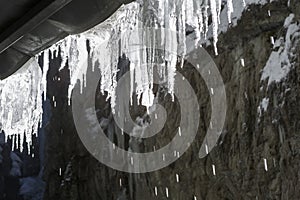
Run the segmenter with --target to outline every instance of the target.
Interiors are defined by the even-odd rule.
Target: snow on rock
[[[294,64],[290,62],[295,56],[294,51],[294,47],[299,43],[300,29],[300,25],[293,21],[294,17],[294,14],[290,14],[286,19],[284,24],[284,28],[287,28],[285,37],[281,37],[277,39],[274,45],[274,48],[278,47],[278,50],[272,52],[262,72],[261,80],[268,79],[268,85],[274,82],[281,82],[287,75],[290,71]]]
[[[263,98],[263,99],[260,105],[262,110],[265,111],[267,111],[268,106],[269,102],[269,99],[267,98]]]
[[[258,117],[258,122],[260,122],[260,117],[261,117],[263,112],[266,112],[269,104],[269,98],[265,98],[267,97],[263,98],[257,109]]]

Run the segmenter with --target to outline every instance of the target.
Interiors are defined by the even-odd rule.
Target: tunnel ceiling
[[[16,71],[33,56],[70,34],[74,34],[82,32],[100,23],[106,19],[111,15],[123,4],[129,3],[134,0],[24,0],[14,1],[0,0],[0,79],[4,79]]]

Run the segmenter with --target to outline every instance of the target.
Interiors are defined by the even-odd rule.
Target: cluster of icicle
[[[82,90],[87,82],[85,78],[88,58],[90,56],[93,63],[93,67],[98,66],[101,72],[101,92],[107,92],[113,109],[115,105],[115,89],[117,85],[118,59],[122,54],[126,54],[130,61],[131,81],[132,79],[131,91],[136,94],[138,98],[142,97],[142,104],[146,106],[152,105],[153,101],[152,87],[153,85],[153,64],[157,59],[156,52],[150,50],[155,48],[155,38],[142,31],[144,27],[161,28],[173,31],[179,33],[180,38],[161,32],[161,36],[165,34],[165,49],[164,54],[159,56],[165,61],[161,66],[161,75],[163,79],[167,81],[167,86],[169,93],[173,94],[175,72],[178,59],[178,55],[170,53],[174,48],[178,48],[178,52],[183,52],[180,58],[184,58],[184,54],[187,28],[186,25],[191,26],[195,32],[195,45],[198,45],[201,38],[205,38],[209,29],[209,16],[212,16],[212,23],[213,41],[216,55],[217,53],[218,25],[220,22],[220,16],[222,4],[221,0],[150,0],[135,2],[122,7],[112,16],[107,20],[99,25],[83,33],[76,35],[71,35],[44,51],[45,60],[49,59],[49,54],[53,56],[58,56],[58,51],[62,60],[60,69],[64,68],[67,62],[70,70],[71,83],[69,89],[69,100],[71,97],[72,90],[79,79]],[[232,0],[227,1],[228,19],[230,20],[233,9]],[[134,46],[133,42],[139,45],[147,44],[151,49],[141,48],[138,51],[137,48],[130,49]],[[47,72],[49,62],[44,61],[44,72]],[[90,49],[90,54],[88,54],[87,47],[87,41],[89,41]],[[134,29],[139,30],[139,33],[130,33]]]
[[[36,65],[36,61],[32,61],[26,72],[17,73],[0,83],[1,98],[0,103],[0,114],[2,127],[6,134],[14,138],[17,136],[16,141],[22,143],[26,134],[26,142],[31,143],[31,133],[36,134],[42,117],[42,101],[39,97],[44,93],[44,100],[46,99],[47,75],[50,59],[59,55],[62,60],[60,69],[69,66],[71,79],[68,94],[70,104],[72,90],[79,79],[82,91],[86,84],[86,73],[88,65],[88,59],[92,60],[93,68],[97,67],[101,70],[100,87],[102,93],[107,92],[113,111],[115,106],[118,65],[119,56],[126,54],[130,61],[131,87],[131,92],[142,98],[142,104],[146,106],[152,106],[154,97],[152,92],[153,82],[153,66],[159,56],[161,60],[160,76],[167,82],[168,92],[172,94],[174,89],[174,78],[178,60],[183,61],[184,55],[187,25],[195,31],[195,46],[201,39],[205,39],[211,27],[214,47],[217,55],[218,29],[222,4],[227,8],[229,24],[233,10],[232,0],[227,0],[227,3],[220,0],[142,0],[123,6],[107,20],[99,25],[83,33],[69,36],[39,54],[44,57],[42,74]],[[155,49],[155,38],[144,33],[144,27],[164,28],[179,33],[180,37],[174,37],[161,32],[165,39],[165,51],[161,51],[158,57]],[[131,49],[134,43],[141,45],[146,44],[152,48]],[[170,53],[174,48],[181,49],[182,55],[178,55]],[[139,32],[132,37],[130,31],[138,28]],[[90,48],[89,54],[87,47],[87,40]],[[210,15],[213,23],[209,25]]]
[[[13,150],[17,146],[22,152],[24,139],[27,144],[29,148],[32,141],[32,134],[37,136],[39,125],[41,123],[43,110],[42,109],[42,95],[43,91],[42,78],[42,72],[35,59],[31,59],[15,74],[5,79],[0,81],[0,129],[5,130],[6,140],[8,138],[12,139]],[[30,151],[30,148],[27,149]]]

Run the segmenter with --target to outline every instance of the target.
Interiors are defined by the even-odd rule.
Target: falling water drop
[[[268,160],[264,158],[264,165],[265,171],[268,171],[267,161]]]
[[[179,176],[180,175],[176,174],[176,180],[178,184],[179,182]]]
[[[213,174],[215,177],[216,173],[215,166],[213,163],[212,168]]]

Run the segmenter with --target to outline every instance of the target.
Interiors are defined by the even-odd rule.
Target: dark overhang
[[[71,34],[74,34],[82,32],[102,22],[115,12],[121,5],[131,2],[133,0],[32,0],[14,1],[0,0],[0,79],[4,79],[16,71],[33,56],[65,37]]]

